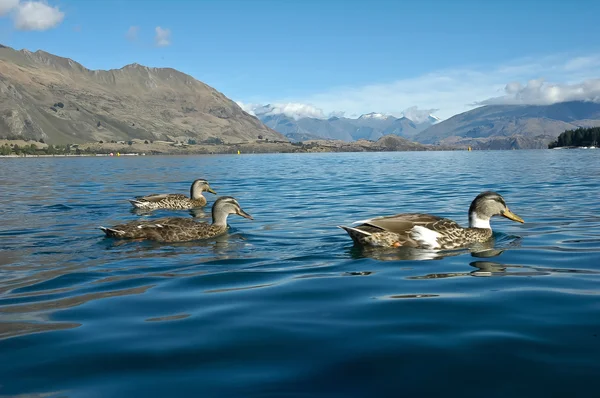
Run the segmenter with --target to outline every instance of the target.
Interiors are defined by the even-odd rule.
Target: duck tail
[[[134,199],[130,199],[128,200],[134,207],[139,208],[143,208],[145,203],[139,200]]]
[[[355,243],[361,243],[363,239],[372,235],[372,234],[368,232],[356,228],[345,226],[338,226],[338,228],[345,230]]]
[[[107,236],[112,237],[119,237],[123,235],[124,233],[124,231],[119,230],[111,228],[104,227],[102,226],[97,227],[102,230]]]

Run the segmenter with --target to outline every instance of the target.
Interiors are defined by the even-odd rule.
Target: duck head
[[[217,199],[214,203],[212,208],[212,212],[213,224],[220,225],[226,225],[228,214],[235,214],[248,219],[253,220],[252,216],[244,211],[239,204],[236,199],[230,196],[222,196]]]
[[[517,222],[524,223],[523,219],[509,210],[503,197],[497,193],[492,191],[487,191],[478,195],[472,202],[469,209],[469,227],[474,228],[486,228],[491,229],[490,224],[491,217],[496,216],[501,216]]]
[[[204,179],[196,179],[192,184],[190,190],[190,197],[193,199],[198,199],[203,196],[202,192],[206,191],[211,193],[213,194],[217,194],[209,185],[208,181]]]

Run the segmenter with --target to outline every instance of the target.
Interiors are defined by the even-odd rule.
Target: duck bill
[[[238,215],[251,220],[254,220],[252,216],[244,211],[245,210],[239,209],[239,211],[237,213]]]
[[[514,221],[522,223],[524,223],[524,220],[520,217],[517,215],[513,213],[508,209],[506,209],[502,214],[502,216]]]
[[[213,188],[208,187],[207,190],[207,192],[209,192],[215,195],[217,195],[217,192],[212,189]]]

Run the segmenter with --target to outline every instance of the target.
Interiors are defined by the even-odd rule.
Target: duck
[[[428,214],[414,213],[406,213],[372,218],[354,223],[359,225],[352,227],[342,225],[337,227],[344,229],[356,245],[375,247],[407,247],[432,250],[448,250],[460,248],[479,242],[487,242],[492,236],[490,219],[495,216],[501,216],[513,221],[521,223],[525,222],[521,217],[510,211],[503,197],[495,191],[485,191],[476,196],[470,205],[468,213],[469,221],[469,226],[465,228],[461,227],[458,223],[450,219]]]
[[[236,199],[230,196],[222,196],[215,201],[212,207],[212,223],[195,221],[193,218],[175,217],[165,217],[152,220],[136,220],[123,224],[116,225],[112,227],[99,227],[108,237],[120,239],[150,240],[160,242],[183,242],[213,238],[223,234],[227,231],[228,227],[227,221],[228,215],[235,214],[250,220],[254,219],[251,215],[244,211]]]
[[[190,190],[190,198],[182,194],[154,194],[143,196],[139,196],[129,200],[129,201],[135,208],[148,210],[165,209],[171,209],[180,210],[191,209],[205,206],[207,204],[207,200],[202,194],[202,192],[206,191],[216,195],[217,193],[210,186],[207,180],[203,179],[195,179],[191,185]]]

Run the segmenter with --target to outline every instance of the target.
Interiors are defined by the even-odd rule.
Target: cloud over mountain
[[[255,104],[251,103],[247,104],[238,101],[237,104],[245,111],[255,116],[261,115],[268,116],[283,114],[296,120],[307,117],[310,118],[325,119],[333,115],[325,115],[321,108],[320,109],[308,104],[296,103],[285,103],[263,104]]]
[[[524,85],[519,82],[512,82],[507,84],[504,90],[506,95],[491,98],[477,103],[477,105],[509,105],[513,104],[532,105],[548,105],[562,102],[573,101],[585,101],[600,102],[600,79],[592,79],[586,80],[580,83],[570,84],[546,83],[542,78],[530,80]]]
[[[254,116],[266,116],[283,115],[298,120],[304,118],[327,119],[334,117],[345,117],[346,112],[342,110],[336,110],[326,113],[321,109],[309,104],[297,103],[279,103],[267,104],[245,103],[239,101],[235,102],[245,111]],[[406,117],[414,122],[418,124],[430,121],[437,118],[431,115],[438,109],[420,109],[416,106],[412,106],[402,111],[386,114],[376,113],[384,117],[390,116],[399,117]],[[357,118],[360,115],[352,115]],[[372,112],[369,115],[377,114]]]
[[[340,112],[354,117],[371,112],[381,113],[398,117],[403,115],[414,121],[421,120],[432,112],[441,119],[446,119],[452,116],[486,104],[546,104],[574,100],[595,100],[598,96],[598,82],[600,67],[600,54],[591,53],[584,56],[575,56],[568,54],[558,54],[517,59],[498,65],[472,65],[458,68],[433,70],[411,77],[385,82],[351,86],[325,88],[321,91],[307,95],[268,99],[271,104],[295,104],[294,107],[285,107],[285,113],[290,116],[303,117],[304,113],[296,114],[293,109],[304,109],[297,104],[310,104],[313,115],[322,114],[323,119]],[[530,82],[524,84],[518,82]]]

